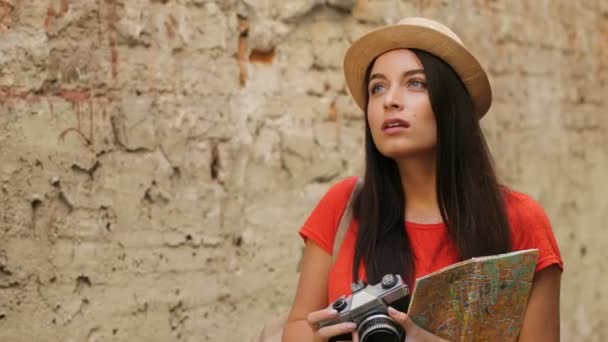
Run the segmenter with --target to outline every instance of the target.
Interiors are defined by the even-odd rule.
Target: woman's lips
[[[390,134],[395,134],[403,131],[410,127],[410,123],[408,121],[398,118],[390,118],[386,120],[385,120],[382,125],[382,131],[387,134],[392,135]]]

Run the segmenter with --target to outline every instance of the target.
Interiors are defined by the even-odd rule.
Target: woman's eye
[[[416,88],[426,88],[426,83],[420,80],[414,79],[409,82],[409,86],[410,85]]]
[[[384,90],[384,86],[381,84],[376,84],[372,86],[370,90],[371,94],[375,94],[380,91]]]

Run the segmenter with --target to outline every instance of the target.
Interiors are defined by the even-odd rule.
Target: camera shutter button
[[[332,305],[333,309],[337,310],[339,313],[347,307],[347,303],[345,299],[343,298],[338,298]]]
[[[383,276],[382,281],[382,287],[383,289],[387,289],[391,288],[396,285],[398,281],[397,277],[391,274],[386,274],[388,275]]]

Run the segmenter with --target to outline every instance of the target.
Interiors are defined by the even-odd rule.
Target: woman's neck
[[[438,223],[442,222],[441,214],[438,203],[436,187],[436,158],[434,153],[427,155],[418,157],[396,160],[398,167],[406,200],[405,216],[407,221],[419,223]]]

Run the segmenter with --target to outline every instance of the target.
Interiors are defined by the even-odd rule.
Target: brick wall
[[[577,1],[299,0],[80,0],[0,0],[0,339],[8,341],[241,341],[260,323],[289,306],[296,281],[296,267],[302,243],[295,232],[326,189],[337,180],[361,171],[363,130],[362,116],[346,92],[341,69],[342,57],[351,40],[367,30],[413,14],[438,19],[454,29],[488,69],[496,100],[483,122],[503,182],[540,200],[552,221],[566,263],[562,286],[562,336],[563,340],[608,341],[606,274],[608,205],[606,178],[608,165],[608,1]]]

